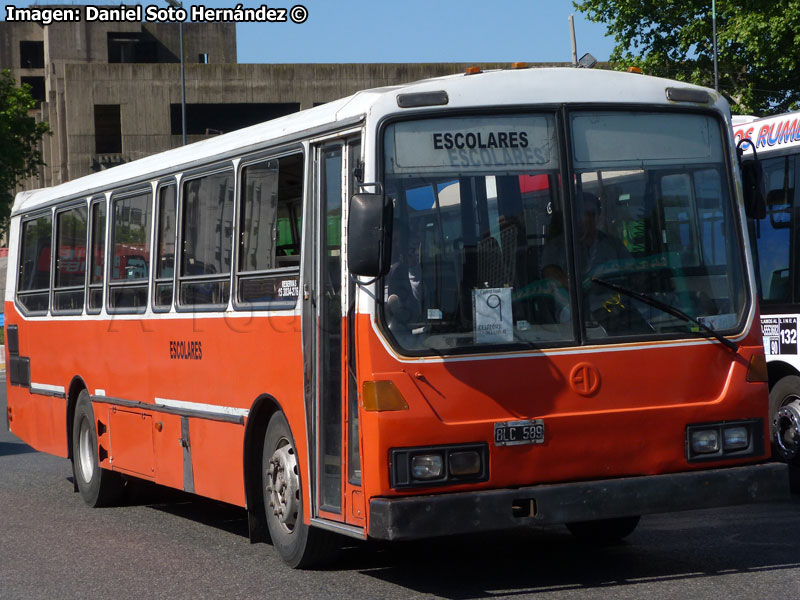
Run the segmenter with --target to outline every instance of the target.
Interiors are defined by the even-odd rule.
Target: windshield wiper
[[[725,337],[704,323],[673,306],[644,294],[615,284],[596,277],[592,277],[591,281],[607,288],[635,299],[685,321],[696,325],[704,332],[717,340],[735,353],[738,353],[739,345]]]

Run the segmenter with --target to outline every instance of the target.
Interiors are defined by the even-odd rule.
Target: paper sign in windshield
[[[512,307],[511,301],[512,288],[486,288],[486,289],[473,289],[473,320],[475,328],[474,333],[476,343],[505,343],[513,341]]]

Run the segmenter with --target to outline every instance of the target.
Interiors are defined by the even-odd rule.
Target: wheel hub
[[[777,449],[783,459],[787,461],[792,461],[796,459],[800,456],[800,400],[796,400],[781,407],[776,414],[773,423],[773,428]]]
[[[94,452],[89,422],[85,418],[81,420],[79,432],[79,470],[84,482],[89,483],[92,478],[94,467]]]
[[[288,440],[283,439],[281,444],[275,451],[269,461],[266,473],[266,489],[268,500],[268,509],[286,531],[291,533],[294,529],[297,522],[300,499],[300,489],[296,455]]]

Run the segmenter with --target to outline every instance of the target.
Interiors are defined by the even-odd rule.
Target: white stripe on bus
[[[156,405],[172,408],[191,410],[216,414],[238,416],[248,417],[249,413],[249,409],[222,406],[185,401],[161,398],[156,397],[154,400]]]

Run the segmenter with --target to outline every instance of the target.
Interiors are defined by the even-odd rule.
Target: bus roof
[[[56,200],[87,196],[199,166],[207,162],[226,158],[257,148],[270,142],[299,138],[304,134],[357,122],[361,119],[378,120],[387,114],[406,113],[431,109],[427,107],[399,109],[397,103],[398,94],[444,90],[448,96],[447,109],[477,106],[518,106],[538,104],[584,103],[670,105],[677,104],[666,98],[665,89],[671,87],[705,90],[709,94],[715,108],[729,115],[728,104],[721,95],[707,88],[644,75],[614,71],[567,68],[533,68],[529,69],[495,70],[470,75],[458,74],[424,80],[404,85],[369,89],[323,105],[188,145],[156,154],[49,188],[20,192],[15,199],[12,215],[28,212]]]

